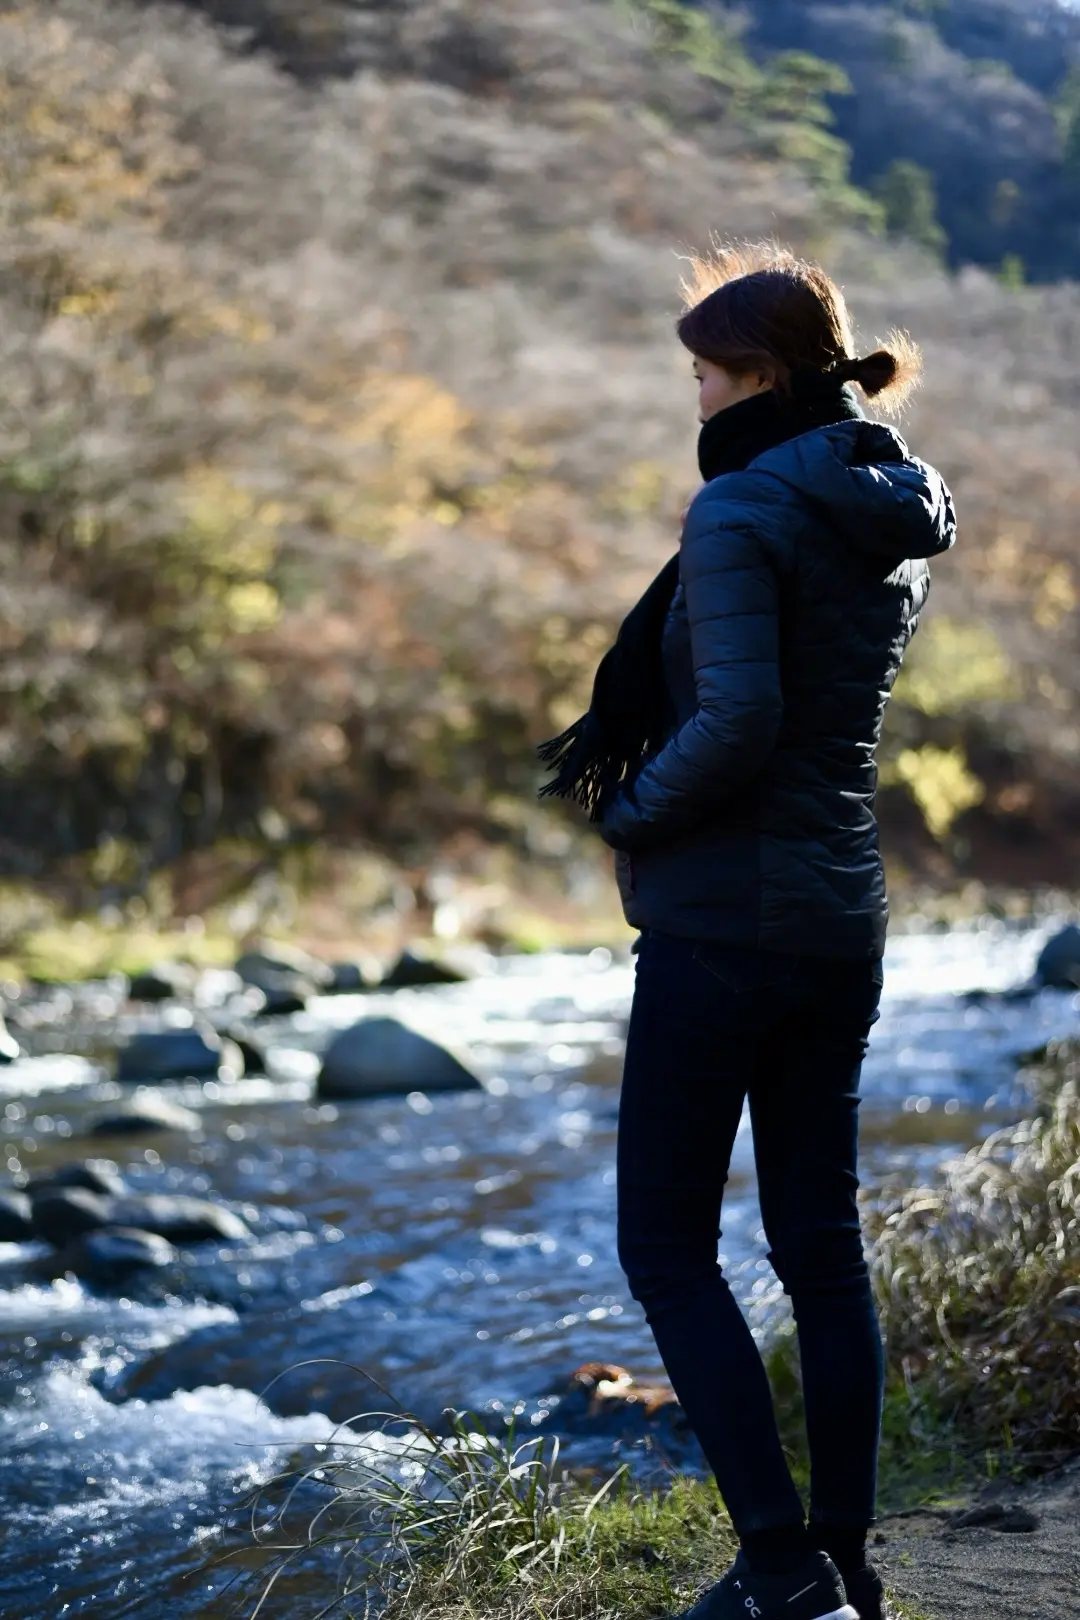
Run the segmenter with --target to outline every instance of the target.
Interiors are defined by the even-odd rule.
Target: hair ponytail
[[[896,413],[906,404],[922,375],[922,358],[919,348],[907,334],[897,331],[865,357],[857,357],[850,318],[842,290],[820,266],[803,261],[773,244],[716,246],[709,255],[690,257],[690,273],[682,284],[688,308],[677,324],[678,337],[691,352],[740,374],[767,363],[776,370],[779,389],[788,389],[792,374],[807,369],[855,383],[883,412]]]
[[[922,376],[922,357],[919,348],[905,333],[893,332],[885,344],[863,357],[850,357],[837,362],[828,368],[828,373],[842,381],[856,383],[869,399],[875,400],[882,409],[891,412],[897,411],[907,402]]]

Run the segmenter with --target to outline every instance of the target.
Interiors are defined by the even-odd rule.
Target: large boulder
[[[251,1237],[250,1230],[242,1220],[232,1212],[209,1201],[183,1195],[160,1194],[114,1200],[110,1207],[110,1224],[157,1234],[175,1244],[187,1244],[203,1242],[243,1242]]]
[[[1036,965],[1036,977],[1042,986],[1069,990],[1080,987],[1080,927],[1069,925],[1051,938],[1043,948]]]
[[[225,1042],[211,1026],[201,1024],[184,1027],[142,1032],[134,1036],[118,1053],[116,1079],[121,1082],[134,1083],[175,1079],[215,1079],[223,1074],[237,1076],[243,1071],[242,1059],[231,1043]]]
[[[69,1273],[102,1287],[121,1285],[138,1272],[167,1266],[178,1259],[177,1251],[164,1237],[148,1232],[120,1227],[105,1227],[82,1235],[37,1264],[39,1273],[55,1278]]]
[[[381,1017],[362,1020],[337,1034],[325,1053],[317,1084],[318,1096],[325,1099],[349,1099],[399,1093],[481,1089],[481,1082],[453,1053],[394,1019]]]
[[[122,1196],[127,1190],[123,1180],[109,1161],[97,1160],[88,1160],[83,1162],[68,1164],[39,1177],[32,1178],[28,1184],[27,1190],[32,1198],[36,1197],[53,1188],[82,1188],[109,1197]]]
[[[200,1114],[171,1102],[153,1091],[140,1091],[138,1095],[108,1114],[101,1116],[88,1127],[87,1134],[95,1138],[147,1134],[165,1131],[194,1134],[202,1129]]]
[[[35,1237],[30,1200],[25,1194],[12,1190],[2,1190],[0,1194],[0,1242],[9,1243],[20,1243],[30,1241]]]
[[[31,1215],[35,1235],[57,1247],[61,1247],[88,1232],[98,1230],[111,1222],[111,1200],[84,1188],[47,1188],[31,1200]]]
[[[464,982],[467,975],[448,964],[414,949],[405,949],[381,982],[381,988],[392,989],[431,986]]]

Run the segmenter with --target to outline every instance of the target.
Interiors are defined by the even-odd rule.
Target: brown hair
[[[869,355],[858,359],[848,308],[841,289],[820,266],[800,260],[784,249],[768,244],[715,245],[707,255],[693,256],[682,288],[687,306],[675,329],[689,351],[740,376],[766,364],[776,370],[778,389],[788,391],[794,371],[809,369],[855,383],[885,411],[897,412],[908,399],[922,374],[922,356],[916,344],[904,333],[894,332]]]

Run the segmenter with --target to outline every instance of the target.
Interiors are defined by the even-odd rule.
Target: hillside
[[[912,196],[911,172],[896,165],[917,165],[934,198],[950,264],[1015,265],[1034,279],[1080,278],[1080,10],[1057,0],[742,0],[719,8],[724,16],[739,15],[748,21],[747,44],[763,60],[792,49],[812,52],[844,69],[851,91],[833,99],[837,133],[852,147],[854,180],[891,202],[896,228],[918,227],[919,199]]]
[[[574,716],[613,625],[675,544],[674,514],[693,479],[694,399],[686,358],[672,338],[681,244],[768,230],[825,256],[844,275],[865,336],[905,323],[929,350],[929,382],[908,424],[915,445],[945,468],[962,503],[964,546],[940,571],[936,606],[895,704],[881,799],[895,858],[933,874],[1080,882],[1073,830],[1080,789],[1073,514],[1080,491],[1080,296],[1069,288],[1017,291],[973,271],[954,281],[918,251],[868,236],[822,101],[835,71],[803,59],[757,68],[735,38],[665,0],[627,11],[600,0],[419,0],[292,7],[275,0],[213,0],[214,24],[178,6],[40,0],[1,10],[3,399],[0,408],[0,501],[5,653],[0,719],[2,867],[124,902],[208,846],[287,849],[323,840],[384,850],[396,861],[472,861],[494,842],[552,864],[593,846],[535,807],[533,744]]]

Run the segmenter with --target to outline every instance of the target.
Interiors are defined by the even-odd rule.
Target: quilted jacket
[[[627,922],[638,928],[726,944],[845,957],[875,958],[884,950],[887,904],[874,807],[877,778],[875,753],[887,700],[928,593],[927,560],[953,545],[956,529],[952,499],[938,472],[914,457],[896,432],[873,422],[845,421],[807,433],[762,454],[744,471],[717,477],[698,494],[688,515],[681,548],[680,581],[664,629],[663,660],[674,715],[670,737],[608,808],[599,830],[617,853],[616,869]]]

